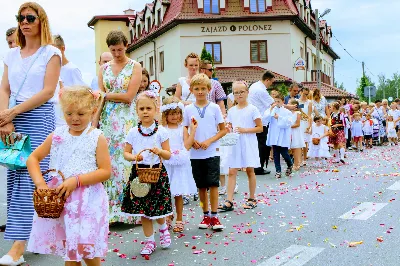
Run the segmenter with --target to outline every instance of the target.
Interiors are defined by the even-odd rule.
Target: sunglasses
[[[202,70],[207,70],[211,72],[214,70],[212,68],[208,69],[206,68],[202,68]]]
[[[16,15],[16,18],[17,22],[21,23],[26,19],[28,23],[32,23],[38,18],[39,18],[38,16],[30,15],[25,15],[27,16],[21,15]]]

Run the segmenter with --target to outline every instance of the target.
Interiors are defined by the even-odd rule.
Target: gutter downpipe
[[[153,43],[154,55],[154,68],[155,80],[158,80],[157,63],[157,58],[156,54],[157,56],[156,49],[156,43],[153,39],[151,42]]]
[[[309,62],[308,58],[309,60],[307,53],[308,53],[307,48],[307,40],[308,36],[306,35],[304,40],[305,44],[305,53],[307,65],[305,71],[305,80],[307,83],[308,79],[308,66]]]

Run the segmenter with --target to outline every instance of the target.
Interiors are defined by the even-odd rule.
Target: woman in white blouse
[[[55,128],[54,96],[60,74],[61,64],[61,52],[56,48],[52,46],[52,37],[47,16],[44,10],[40,5],[30,2],[20,6],[17,17],[18,24],[17,41],[18,47],[11,49],[4,58],[4,70],[0,87],[0,134],[3,142],[13,132],[30,136],[32,150],[38,147]],[[17,170],[7,170],[7,223],[4,238],[14,242],[9,252],[0,259],[0,265],[18,265],[24,262],[23,254],[25,249],[25,244],[30,234],[34,212],[33,201],[32,201],[34,185],[26,168]],[[47,157],[40,164],[42,171],[48,170],[49,158]],[[45,177],[47,183],[49,177]]]
[[[190,82],[193,76],[199,73],[200,59],[198,55],[194,53],[191,53],[186,57],[185,62],[185,67],[186,67],[188,71],[188,76],[179,78],[179,81],[176,88],[175,96],[179,99],[186,105],[193,103],[196,100],[193,94],[189,91],[190,86]]]
[[[321,95],[321,93],[319,89],[317,87],[311,94],[313,102],[312,103],[314,107],[314,112],[316,116],[320,116],[324,118],[326,117],[330,117],[330,111],[328,103],[325,97]]]

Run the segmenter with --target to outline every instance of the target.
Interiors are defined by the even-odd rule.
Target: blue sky
[[[313,9],[318,8],[322,11],[326,8],[332,8],[331,13],[324,17],[332,28],[334,34],[345,48],[359,61],[364,61],[367,67],[366,72],[375,82],[378,74],[384,74],[388,77],[399,70],[400,54],[397,49],[400,42],[400,31],[396,20],[400,6],[400,0],[353,0],[349,1],[341,0],[311,0]],[[59,1],[47,0],[36,1],[43,6],[48,14],[53,34],[60,34],[65,38],[67,49],[67,57],[79,67],[83,74],[85,81],[89,83],[95,74],[94,32],[87,27],[87,22],[95,15],[122,14],[123,10],[130,8],[140,11],[149,0],[119,0],[112,3],[107,0],[70,0],[62,5]],[[347,90],[354,92],[359,78],[362,74],[361,64],[352,59],[343,49],[333,37],[332,44],[333,49],[340,55],[341,59],[336,62],[335,73],[335,78],[339,83],[343,82]],[[8,28],[16,25],[14,16],[17,12],[20,5],[26,1],[14,0],[1,7],[0,14],[0,33],[4,33]],[[8,49],[4,40],[0,44],[0,61]],[[0,67],[0,73],[3,67],[1,62]]]

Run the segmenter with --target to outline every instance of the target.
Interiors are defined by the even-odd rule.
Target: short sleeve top
[[[51,45],[46,45],[38,49],[35,54],[25,58],[21,57],[21,47],[12,48],[5,56],[4,61],[8,68],[8,78],[10,86],[11,94],[17,94],[18,90],[21,89],[16,99],[19,101],[26,101],[39,92],[44,88],[44,81],[47,64],[53,56],[58,56],[61,63],[61,51],[57,48]],[[48,102],[57,102],[56,95]],[[26,75],[26,80],[24,81]],[[22,88],[20,88],[22,84]]]

